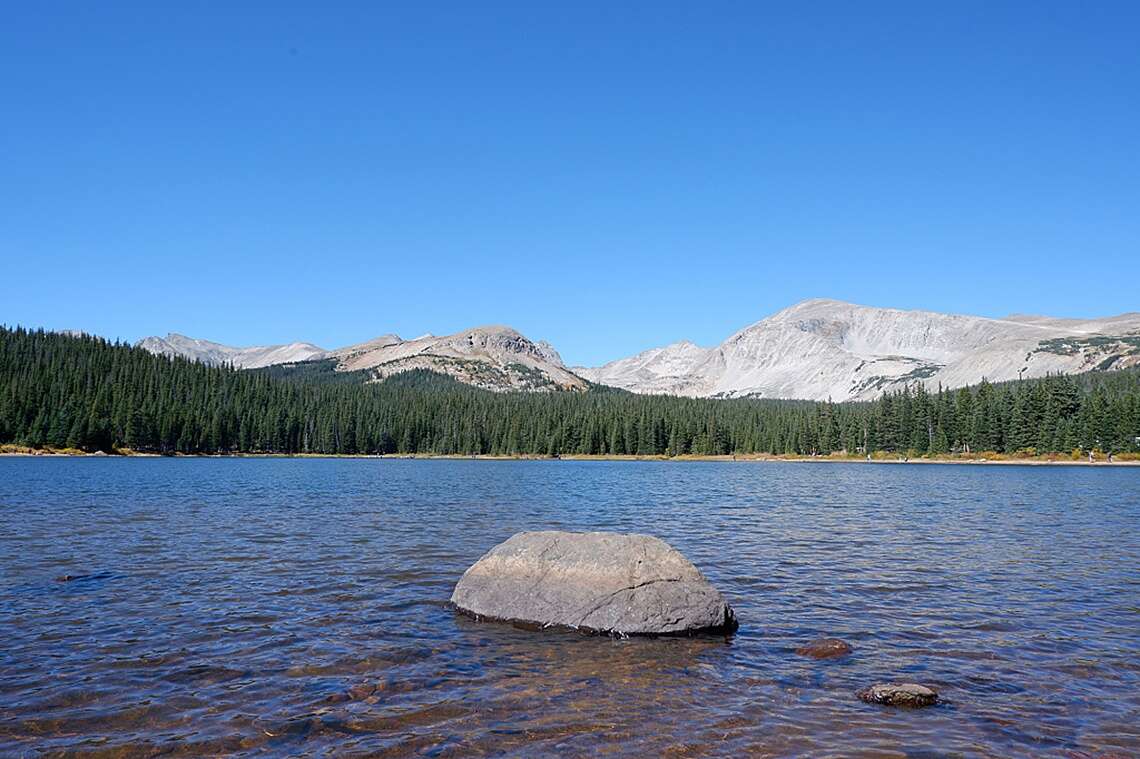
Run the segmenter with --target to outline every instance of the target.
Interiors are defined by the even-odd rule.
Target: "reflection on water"
[[[889,465],[288,460],[0,459],[0,754],[89,752],[107,756],[298,753],[461,756],[531,753],[642,755],[1128,756],[1140,750],[1140,470]],[[484,551],[520,529],[602,529],[653,533],[681,549],[730,597],[743,625],[733,638],[619,640],[477,623],[445,607],[454,581]],[[867,706],[851,694],[871,682],[901,678],[931,684],[951,703],[919,712]],[[803,643],[823,635],[842,637],[856,647],[848,658],[819,661],[793,653]]]

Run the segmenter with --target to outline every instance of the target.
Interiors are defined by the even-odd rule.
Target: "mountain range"
[[[312,344],[299,342],[283,345],[261,346],[237,348],[205,340],[192,338],[176,333],[170,333],[165,337],[150,336],[138,341],[137,346],[156,354],[172,357],[180,356],[209,365],[231,364],[236,367],[246,369],[261,368],[272,365],[305,361],[323,357],[326,351]]]
[[[920,381],[928,387],[959,387],[986,379],[996,381],[1127,367],[1140,363],[1140,313],[1086,320],[1014,315],[999,319],[921,311],[869,307],[832,300],[818,299],[801,302],[740,330],[710,349],[682,341],[593,368],[575,367],[573,371],[591,381],[641,392],[704,397],[765,397],[839,401],[873,399],[887,391]]]
[[[137,345],[157,354],[178,355],[207,363],[249,368],[330,359],[338,371],[362,371],[370,381],[415,369],[436,370],[466,383],[493,390],[570,391],[586,389],[590,382],[639,392],[701,397],[758,397],[840,401],[873,399],[886,391],[915,383],[946,387],[1065,373],[1125,368],[1140,365],[1140,312],[1087,320],[1016,314],[1000,319],[922,311],[869,307],[833,300],[818,299],[801,302],[742,329],[708,349],[684,340],[595,367],[567,367],[549,343],[532,341],[508,326],[480,327],[441,337],[427,335],[406,341],[393,334],[332,351],[307,343],[237,348],[175,334],[142,339]]]
[[[428,334],[407,341],[394,334],[386,334],[365,342],[333,350],[326,350],[310,343],[295,342],[289,344],[238,348],[172,333],[163,338],[150,336],[138,342],[138,346],[154,353],[171,356],[177,355],[212,365],[231,364],[238,368],[248,369],[318,360],[332,360],[338,371],[362,371],[371,380],[380,380],[398,373],[422,368],[449,375],[462,382],[491,390],[559,391],[586,390],[588,383],[567,369],[558,353],[549,343],[531,341],[512,328],[504,326],[484,326],[441,337]]]

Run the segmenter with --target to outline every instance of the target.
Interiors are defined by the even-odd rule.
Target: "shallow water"
[[[524,462],[289,459],[8,459],[0,467],[0,755],[41,753],[464,756],[549,753],[655,756],[1129,756],[1140,752],[1140,469],[870,465],[859,464]],[[733,638],[619,640],[559,632],[536,633],[466,619],[445,607],[454,581],[484,551],[519,530],[544,528],[634,531],[657,534],[685,553],[729,597],[743,625]],[[852,693],[864,684],[897,678],[931,684],[951,703],[917,712],[864,705]],[[820,635],[843,637],[856,647],[846,659],[820,662],[795,655],[794,648]]]

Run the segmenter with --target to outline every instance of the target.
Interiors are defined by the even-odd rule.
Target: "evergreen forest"
[[[757,399],[702,399],[641,395],[599,386],[577,393],[498,393],[466,386],[442,375],[418,370],[369,384],[362,375],[334,371],[330,361],[246,371],[155,355],[141,349],[96,338],[17,328],[0,328],[0,443],[39,448],[191,454],[265,453],[298,454],[663,455],[884,453],[913,456],[953,453],[1049,454],[1077,455],[1089,451],[1132,453],[1140,452],[1140,371],[1097,372],[934,391],[916,385],[869,402],[834,403]]]

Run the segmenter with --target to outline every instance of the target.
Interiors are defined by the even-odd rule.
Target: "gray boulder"
[[[735,614],[723,597],[687,559],[662,540],[646,535],[595,532],[585,533],[548,531],[518,533],[489,551],[463,574],[450,599],[456,608],[474,617],[543,627],[556,626],[592,632],[619,634],[680,634],[700,632],[731,632],[737,628]]]
[[[914,708],[935,705],[939,700],[937,692],[929,687],[912,683],[885,683],[872,685],[857,692],[855,696],[868,703],[910,707]]]

